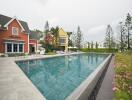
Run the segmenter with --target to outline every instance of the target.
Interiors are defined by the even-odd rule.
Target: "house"
[[[34,30],[30,30],[29,39],[30,39],[29,42],[29,46],[30,50],[29,48],[29,53],[36,53],[39,48],[39,44],[38,44],[42,34],[38,31],[36,30],[32,31]]]
[[[68,35],[61,27],[58,31],[58,36],[57,41],[58,47],[62,50],[66,52],[68,51]]]
[[[45,35],[44,39],[45,43],[52,45],[54,41],[54,36],[49,32]]]
[[[29,39],[30,30],[29,29],[27,22],[26,22],[19,20],[15,17],[12,18],[7,16],[3,15],[0,14],[0,53],[8,53],[6,54],[14,53],[29,53],[30,50],[29,45],[32,43],[34,43],[34,41]]]
[[[30,50],[29,48],[29,53],[36,53],[38,49],[38,40],[34,39],[30,39],[29,42],[29,46]]]

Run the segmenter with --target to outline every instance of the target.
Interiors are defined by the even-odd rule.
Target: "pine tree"
[[[126,39],[127,30],[126,27],[123,23],[123,22],[118,23],[120,24],[120,33],[119,40],[120,44],[119,42],[119,47],[122,53],[123,50],[124,52],[124,50],[127,46],[127,42],[126,44],[127,40],[126,41],[127,37]]]
[[[130,49],[130,29],[132,26],[132,18],[130,14],[128,12],[127,17],[125,23],[126,25],[128,34],[127,35],[127,39],[128,49]]]
[[[81,47],[82,37],[82,33],[79,25],[77,29],[77,34],[76,41],[77,45],[76,45],[79,50]]]
[[[93,45],[93,40],[91,43],[91,49],[93,49],[94,43]]]
[[[77,43],[76,42],[77,37],[75,33],[76,32],[72,32],[71,36],[70,37],[70,38],[72,42],[72,46],[75,47],[76,47]]]
[[[49,24],[47,20],[44,27],[44,30],[42,38],[44,39],[49,31]]]
[[[105,38],[104,47],[106,47],[110,49],[111,48],[115,47],[115,41],[114,43],[113,33],[114,35],[112,27],[109,25],[107,25],[106,34]]]
[[[45,33],[49,32],[49,24],[47,20],[45,24],[44,31]]]
[[[90,49],[90,44],[91,43],[87,42],[88,49]]]
[[[96,40],[96,46],[95,44],[96,48],[97,50],[98,48],[98,44]]]

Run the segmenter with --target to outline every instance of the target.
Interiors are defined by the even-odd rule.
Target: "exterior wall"
[[[35,48],[35,53],[38,49],[38,41],[35,39],[30,39],[29,41],[29,45],[33,45]]]
[[[53,44],[54,40],[53,36],[49,33],[49,34],[46,35],[44,39],[46,43],[51,44]]]
[[[24,32],[21,32],[22,29],[21,28],[16,19],[12,21],[8,26],[8,30],[3,30],[5,31],[0,30],[0,53],[4,53],[5,52],[5,48],[4,39],[11,39],[24,40],[25,41],[24,48],[24,53],[28,53],[28,34]],[[12,27],[17,27],[18,29],[18,35],[12,35]]]
[[[59,46],[64,46],[65,47],[65,51],[68,51],[68,36],[66,32],[61,28],[60,30],[59,28],[59,33],[58,42]],[[66,38],[65,44],[63,44],[63,45],[59,43],[59,39],[62,38]]]

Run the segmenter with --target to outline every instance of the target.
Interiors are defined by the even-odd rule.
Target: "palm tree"
[[[55,40],[55,45],[58,46],[58,37],[59,27],[57,26],[56,28],[52,27],[50,31],[52,34],[53,36],[54,34]]]

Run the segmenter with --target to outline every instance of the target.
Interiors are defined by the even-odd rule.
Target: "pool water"
[[[55,57],[49,58],[40,59],[36,60],[22,61],[16,62],[18,65],[32,82],[39,90],[47,100],[64,100],[89,76],[108,56],[107,54],[102,54],[88,53],[84,53],[86,54],[81,54],[66,56]]]

